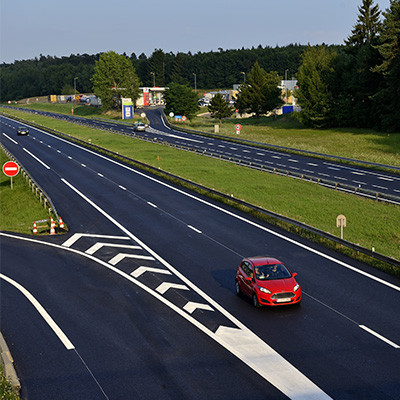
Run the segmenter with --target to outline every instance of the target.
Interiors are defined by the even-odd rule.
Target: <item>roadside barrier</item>
[[[35,221],[33,224],[33,231],[32,229],[33,234],[37,234],[38,230],[37,232],[37,226]]]

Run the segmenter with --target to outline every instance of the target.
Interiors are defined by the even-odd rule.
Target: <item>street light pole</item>
[[[153,72],[151,72],[149,73],[153,75],[153,87],[155,87],[155,73]]]
[[[245,83],[245,76],[246,76],[245,72],[241,72],[242,75],[243,73],[243,83]]]
[[[74,104],[76,96],[76,81],[78,78],[79,77],[75,77],[74,80],[74,98],[72,102],[70,103],[72,103],[72,107],[71,112],[73,115],[74,111],[73,104]]]
[[[287,81],[287,75],[288,69],[286,69],[285,72],[285,81],[286,97],[286,104],[288,104],[288,96]]]

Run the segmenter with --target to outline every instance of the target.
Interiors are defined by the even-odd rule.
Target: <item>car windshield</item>
[[[282,264],[272,264],[268,265],[262,265],[255,267],[256,278],[259,280],[269,280],[282,279],[286,279],[291,277],[291,274],[286,267]]]

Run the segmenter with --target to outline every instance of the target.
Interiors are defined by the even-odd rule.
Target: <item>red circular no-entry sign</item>
[[[8,176],[8,177],[12,177],[17,175],[19,171],[19,165],[16,163],[12,161],[9,161],[4,164],[2,169],[3,169],[4,174]]]

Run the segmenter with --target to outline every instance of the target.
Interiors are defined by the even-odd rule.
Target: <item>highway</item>
[[[398,368],[400,357],[400,280],[314,244],[164,181],[32,127],[29,136],[17,137],[16,130],[20,123],[2,117],[1,143],[13,154],[50,196],[70,230],[66,235],[30,237],[1,232],[1,329],[13,355],[22,384],[23,398],[30,399],[213,399],[397,399],[400,395]],[[271,254],[280,259],[298,274],[304,297],[301,306],[259,310],[252,307],[251,302],[236,296],[234,290],[235,269],[244,256]],[[22,288],[48,313],[42,313]]]
[[[246,141],[235,143],[228,141],[216,136],[207,137],[196,134],[174,130],[167,126],[162,115],[162,107],[148,108],[137,111],[140,113],[145,112],[151,126],[144,132],[133,132],[132,126],[96,119],[91,119],[75,116],[71,116],[41,111],[31,111],[39,114],[53,117],[102,129],[115,131],[130,135],[134,134],[138,137],[165,143],[209,156],[222,158],[228,161],[249,165],[251,162],[251,167],[279,172],[284,175],[296,176],[299,180],[303,176],[307,179],[312,179],[327,187],[336,188],[345,191],[358,194],[369,198],[384,197],[393,203],[400,204],[400,175],[374,170],[368,167],[380,164],[364,163],[366,167],[349,165],[342,162],[346,160],[338,157],[327,160],[316,158],[306,154],[293,154],[283,151],[257,147]],[[400,169],[395,166],[391,169]]]

